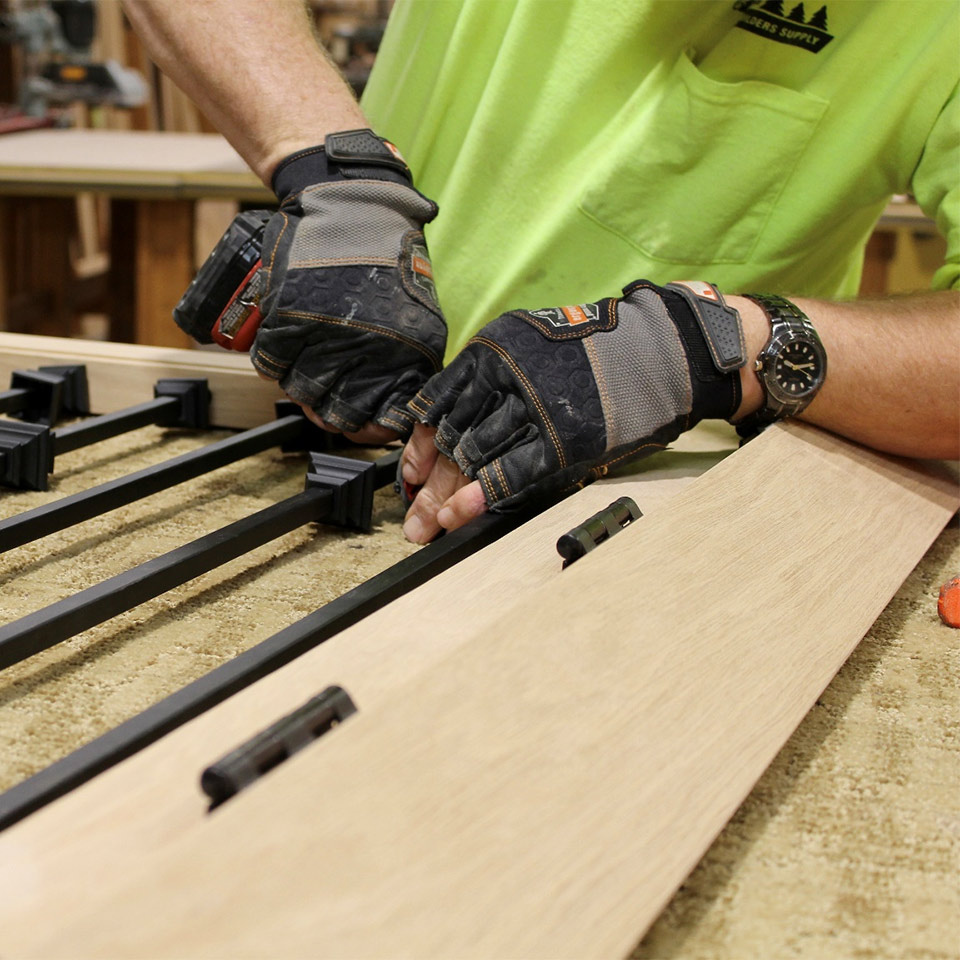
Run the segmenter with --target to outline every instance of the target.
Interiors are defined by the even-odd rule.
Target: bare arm
[[[315,39],[304,0],[124,0],[124,9],[155,63],[192,98],[267,185],[278,160],[297,150],[323,143],[326,133],[369,126],[352,93]]]
[[[954,459],[960,457],[960,291],[944,291],[870,301],[831,302],[797,298],[792,301],[810,317],[824,344],[828,359],[828,376],[819,394],[800,418],[881,451],[910,457]],[[757,356],[769,333],[769,324],[757,304],[742,297],[728,297],[743,319],[749,357]],[[749,365],[741,372],[744,397],[741,416],[758,408],[762,399],[758,381]]]

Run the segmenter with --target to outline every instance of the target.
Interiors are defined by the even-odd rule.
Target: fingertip
[[[318,427],[328,432],[335,433],[341,433],[340,429],[329,424],[324,421],[315,410],[303,403],[297,403],[308,420]]]
[[[473,481],[460,489],[443,504],[436,516],[437,523],[446,530],[453,530],[463,525],[483,513],[488,509],[481,485],[477,481]]]
[[[410,541],[416,543],[422,543],[424,534],[423,525],[420,519],[415,515],[408,515],[403,525],[402,531],[405,538]]]

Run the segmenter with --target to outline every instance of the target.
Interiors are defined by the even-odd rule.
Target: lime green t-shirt
[[[374,129],[400,146],[422,191],[440,204],[440,216],[426,229],[440,296],[451,329],[449,355],[482,325],[505,310],[583,302],[616,293],[630,280],[705,279],[731,293],[752,290],[830,298],[856,295],[866,241],[891,194],[911,192],[948,239],[948,261],[936,276],[935,287],[960,286],[960,4],[955,0],[831,0],[808,3],[771,0],[397,0],[363,103]]]

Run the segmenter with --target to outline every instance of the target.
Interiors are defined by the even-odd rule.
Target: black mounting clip
[[[620,497],[579,525],[560,537],[556,545],[557,551],[564,560],[564,569],[642,516],[642,512],[630,497]]]
[[[42,366],[38,368],[39,372],[63,378],[59,416],[56,420],[63,417],[76,417],[89,415],[90,411],[89,388],[86,367],[82,364]]]
[[[86,369],[83,365],[46,366],[33,370],[16,370],[11,373],[10,390],[0,393],[0,411],[22,420],[50,425],[65,416],[79,416],[89,412],[89,399]]]
[[[5,420],[0,427],[0,484],[25,489],[43,491],[48,489],[48,477],[53,467],[54,456],[53,439],[50,427],[42,424],[16,420]]]
[[[376,487],[376,465],[371,462],[321,453],[311,453],[305,488],[321,487],[331,490],[334,497],[332,507],[323,522],[330,524],[367,532],[371,529],[374,491]]]
[[[157,380],[153,390],[155,398],[170,396],[180,399],[180,407],[175,417],[169,422],[165,422],[161,425],[199,429],[204,429],[210,426],[210,409],[211,395],[206,378],[165,378]]]
[[[330,686],[296,710],[272,724],[264,730],[205,769],[201,775],[200,786],[211,801],[211,810],[242,790],[357,711],[355,704],[347,692],[339,686]]]

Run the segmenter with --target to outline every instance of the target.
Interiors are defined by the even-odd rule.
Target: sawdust
[[[960,571],[960,533],[955,520],[930,550],[634,953],[634,959],[735,960],[747,958],[957,958],[960,927],[960,778],[958,774],[960,633],[940,623],[935,606],[940,584]],[[311,524],[0,673],[0,789],[6,789],[416,550],[401,537],[402,508],[392,491],[380,491],[375,502],[375,530],[366,536]],[[259,455],[0,556],[0,619],[11,621],[302,490],[306,459],[276,451]],[[0,493],[0,518],[212,442],[224,433],[188,434],[150,428],[59,458],[49,493]]]

